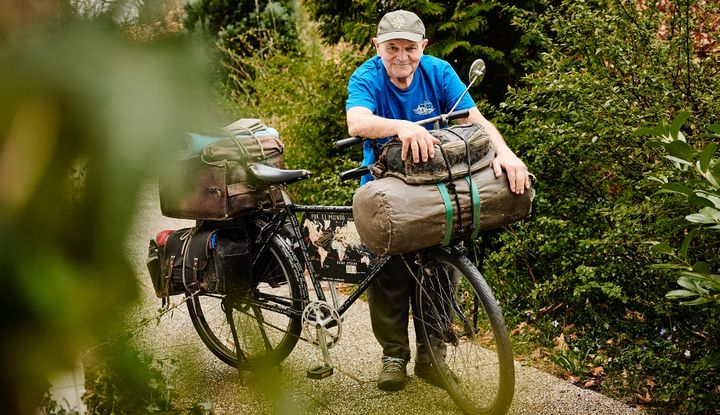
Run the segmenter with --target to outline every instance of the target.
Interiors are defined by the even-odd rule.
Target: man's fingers
[[[419,156],[420,152],[419,143],[416,141],[412,141],[411,145],[413,160],[416,163],[418,163],[420,158]]]
[[[515,170],[509,168],[506,172],[508,177],[509,185],[512,192],[515,192],[517,184],[516,181],[516,174]]]
[[[492,165],[495,175],[496,179],[497,178],[501,177],[502,173],[502,168],[500,162],[496,157],[495,159],[493,159]]]
[[[518,195],[523,193],[525,189],[525,185],[524,181],[525,179],[525,175],[521,174],[516,174],[516,178],[515,191]]]
[[[402,140],[401,154],[401,158],[404,162],[407,158],[407,156],[410,144],[408,141],[409,140]]]
[[[428,149],[428,145],[425,139],[418,139],[418,144],[420,152],[420,157],[423,162],[426,162],[428,159],[429,150]],[[418,162],[417,159],[416,162]]]

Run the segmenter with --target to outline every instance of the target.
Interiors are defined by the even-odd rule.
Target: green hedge
[[[675,287],[675,276],[652,266],[663,260],[647,241],[660,240],[682,241],[685,207],[670,198],[650,198],[660,187],[647,177],[668,171],[658,147],[648,145],[648,138],[633,133],[637,128],[653,125],[686,108],[694,113],[687,127],[691,134],[716,118],[720,82],[715,74],[720,68],[718,61],[691,44],[698,32],[705,5],[692,3],[688,14],[681,5],[666,11],[650,5],[643,11],[621,1],[569,1],[541,16],[526,16],[522,26],[542,40],[547,50],[537,71],[526,78],[493,115],[508,139],[538,178],[534,217],[492,240],[495,248],[486,266],[487,274],[514,324],[528,323],[537,329],[534,338],[550,348],[552,360],[583,380],[594,376],[589,369],[603,366],[603,377],[594,379],[602,391],[627,397],[629,401],[654,407],[659,411],[706,412],[718,407],[717,370],[707,359],[717,353],[720,335],[716,324],[708,324],[708,310],[698,309],[692,312],[665,299],[665,292]],[[703,148],[707,139],[700,138],[695,146]],[[673,28],[663,35],[663,27]],[[560,344],[560,334],[568,347]]]

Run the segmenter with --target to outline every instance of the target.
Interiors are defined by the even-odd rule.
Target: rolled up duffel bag
[[[452,177],[456,178],[469,172],[474,172],[484,167],[487,163],[486,156],[492,149],[490,137],[485,128],[478,124],[463,124],[441,129],[429,130],[430,134],[440,141],[439,145],[435,144],[436,156],[424,162],[415,163],[410,156],[405,160],[401,160],[402,143],[396,138],[383,145],[377,162],[370,166],[370,170],[375,178],[388,177],[397,177],[409,184],[423,184],[447,181]]]
[[[451,182],[417,185],[410,185],[395,177],[389,176],[369,182],[357,190],[353,198],[353,216],[358,233],[364,245],[379,256],[396,255],[433,246],[447,245],[460,238],[473,238],[481,231],[497,228],[530,216],[534,189],[519,195],[512,193],[505,173],[496,179],[491,164],[495,152],[491,149],[483,158],[484,166],[470,176],[461,177]]]

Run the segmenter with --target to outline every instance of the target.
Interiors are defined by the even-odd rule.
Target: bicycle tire
[[[429,264],[441,265],[429,267],[418,275],[418,288],[416,292],[416,302],[422,323],[421,336],[428,345],[436,345],[427,348],[434,368],[448,393],[464,413],[478,415],[507,413],[514,394],[514,362],[507,329],[498,304],[490,288],[476,267],[463,254],[452,254],[442,249],[433,249],[426,253]],[[454,310],[449,313],[443,310]],[[450,272],[439,271],[444,269]]]
[[[192,322],[199,336],[208,349],[222,361],[241,370],[256,371],[275,366],[284,360],[294,348],[300,336],[302,307],[308,295],[304,284],[299,283],[303,275],[297,259],[280,235],[273,235],[268,242],[263,258],[254,258],[253,271],[253,283],[251,289],[242,293],[223,296],[206,294],[195,295],[188,298],[187,305]],[[227,312],[228,308],[232,310],[231,314],[237,335],[233,335]]]

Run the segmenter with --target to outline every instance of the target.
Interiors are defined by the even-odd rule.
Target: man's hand
[[[511,191],[517,194],[523,194],[526,189],[529,189],[531,184],[528,171],[524,163],[512,152],[508,151],[509,152],[498,153],[493,161],[493,169],[496,177],[501,177],[503,168],[506,172],[508,178]]]
[[[398,128],[397,135],[402,143],[401,159],[406,160],[411,151],[413,161],[418,164],[421,159],[424,163],[430,158],[434,158],[435,154],[434,144],[440,144],[439,140],[431,135],[428,130],[421,126],[412,122],[404,121],[401,127]]]

